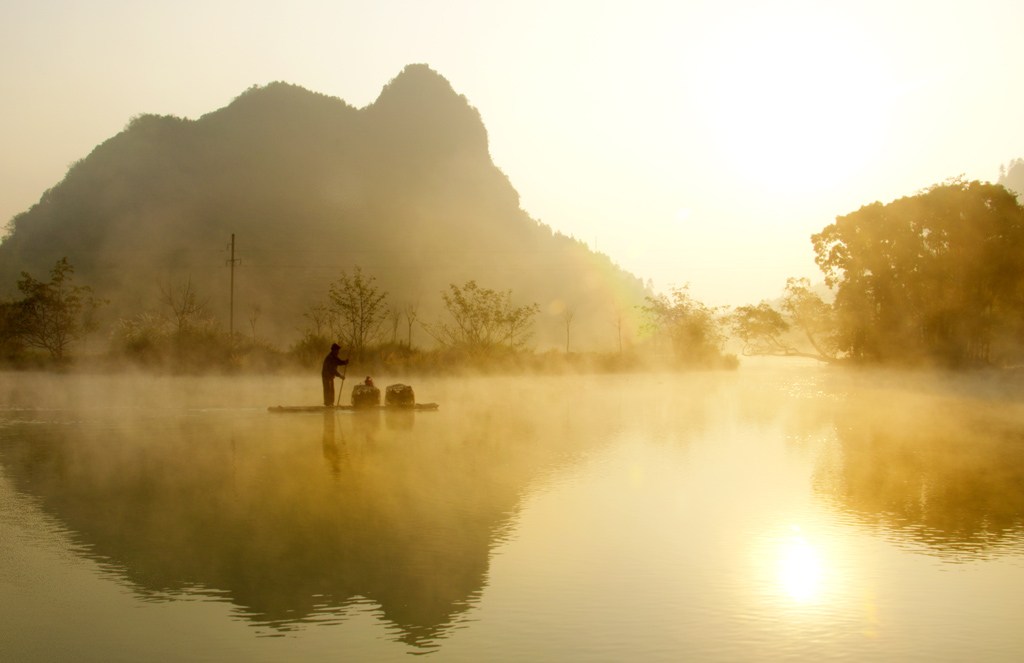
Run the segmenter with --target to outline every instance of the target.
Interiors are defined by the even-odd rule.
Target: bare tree
[[[257,340],[257,335],[256,331],[257,321],[261,314],[261,308],[259,304],[253,301],[248,319],[252,330],[254,344]]]
[[[403,310],[408,326],[408,336],[407,340],[408,346],[411,350],[411,336],[414,323],[418,320],[418,303],[406,303]]]
[[[396,345],[399,325],[403,314],[401,310],[397,309],[389,310],[387,319],[391,326],[392,336],[391,343]]]
[[[171,311],[170,320],[178,334],[197,325],[198,321],[204,317],[208,299],[199,299],[189,277],[186,281],[173,286],[169,284],[166,287],[160,283],[161,300]]]
[[[613,301],[611,304],[609,311],[610,320],[616,331],[617,337],[619,354],[622,355],[623,345],[623,331],[627,318],[627,313],[625,308]]]
[[[303,314],[311,323],[310,331],[316,336],[322,337],[329,328],[331,315],[331,311],[327,304],[320,303],[310,307],[309,311]]]
[[[571,326],[574,316],[575,316],[576,306],[572,306],[566,305],[566,306],[562,313],[562,319],[565,325],[567,338],[566,347],[566,354],[569,354],[570,330]]]

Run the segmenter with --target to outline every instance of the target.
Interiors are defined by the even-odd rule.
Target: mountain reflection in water
[[[262,414],[206,413],[175,419],[91,422],[38,426],[18,444],[5,444],[2,461],[16,488],[38,498],[43,509],[59,517],[94,557],[110,561],[138,590],[154,598],[199,587],[220,590],[249,620],[278,629],[341,609],[363,597],[378,603],[383,617],[401,628],[401,639],[411,644],[425,644],[456,618],[483,588],[490,550],[503,529],[516,500],[519,468],[494,457],[493,448],[430,434],[427,440],[411,437],[407,421],[394,433],[390,425],[382,428],[380,414],[267,416]]]
[[[465,412],[457,426],[437,412],[361,412],[273,414],[260,410],[86,412],[66,411],[32,414],[52,420],[9,427],[0,443],[0,462],[17,491],[31,495],[70,530],[88,556],[101,560],[151,600],[197,591],[210,592],[236,605],[241,616],[278,633],[301,623],[341,617],[346,606],[367,599],[380,606],[379,615],[398,627],[399,641],[426,648],[476,600],[485,585],[490,552],[504,538],[521,493],[536,471],[591,437],[573,423],[544,429],[500,403]]]
[[[336,624],[368,610],[388,625],[389,636],[417,653],[433,652],[469,623],[492,655],[503,641],[532,643],[550,656],[580,644],[562,642],[528,622],[520,634],[469,614],[487,600],[496,550],[518,550],[516,583],[541,588],[512,597],[503,578],[505,619],[539,617],[551,632],[610,634],[618,602],[633,612],[636,642],[622,635],[627,650],[658,632],[675,642],[673,653],[702,652],[694,659],[737,660],[737,648],[762,639],[812,654],[809,643],[846,642],[848,658],[875,651],[859,640],[845,640],[827,631],[853,622],[841,609],[861,610],[863,576],[855,577],[869,538],[955,563],[1024,555],[1024,392],[1012,384],[976,395],[866,373],[741,371],[731,374],[448,380],[433,385],[441,411],[271,414],[264,407],[279,402],[270,385],[238,399],[261,406],[244,408],[234,401],[204,410],[133,390],[110,407],[112,390],[52,410],[0,409],[0,478],[63,526],[79,551],[144,600],[167,601],[198,595],[230,602],[236,616],[264,635],[294,634],[309,624]],[[523,516],[545,491],[563,496],[530,515],[533,534],[523,534]],[[795,615],[791,629],[817,624],[805,641],[781,626],[784,615]],[[571,550],[563,556],[543,546],[553,541]],[[898,588],[912,598],[920,584]]]

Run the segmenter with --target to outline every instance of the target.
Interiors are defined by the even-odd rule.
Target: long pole
[[[351,345],[347,352],[346,362],[342,377],[341,378],[341,383],[338,394],[337,405],[340,405],[340,401],[342,394],[345,379],[351,355]]]

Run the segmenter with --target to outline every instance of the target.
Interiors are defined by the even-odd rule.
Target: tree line
[[[841,217],[811,237],[815,259],[825,278],[816,286],[807,278],[789,278],[780,299],[735,308],[707,306],[692,295],[687,286],[669,288],[669,293],[650,296],[631,313],[612,307],[607,320],[617,333],[618,355],[623,355],[623,319],[634,313],[642,320],[641,337],[630,349],[672,359],[679,367],[734,367],[738,360],[724,350],[731,337],[741,346],[741,354],[809,357],[828,362],[964,366],[1014,364],[1024,355],[1024,206],[1002,185],[955,179],[885,204],[875,202]],[[434,362],[470,362],[529,355],[539,304],[518,302],[511,290],[490,289],[473,280],[451,285],[440,293],[444,313],[435,321],[420,320],[417,302],[393,303],[377,281],[357,266],[332,282],[324,299],[305,312],[306,326],[288,354],[307,366],[317,363],[335,341],[360,361],[387,354],[400,360],[424,349],[413,344],[414,328],[423,331],[431,341]],[[195,366],[223,364],[225,356],[250,362],[282,355],[255,334],[260,307],[254,305],[249,317],[253,337],[226,335],[205,311],[205,303],[189,282],[161,287],[161,310],[116,321],[110,335],[112,353],[143,364],[167,360]],[[69,346],[97,327],[93,313],[107,302],[93,296],[91,288],[72,284],[73,267],[64,258],[54,266],[46,283],[24,273],[18,282],[19,300],[0,303],[0,346],[8,359],[33,348],[45,350],[57,363],[66,360]],[[569,353],[575,307],[567,305],[561,313]]]
[[[309,307],[299,339],[286,353],[276,349],[256,332],[261,307],[254,303],[248,314],[251,335],[226,333],[208,311],[208,300],[200,295],[191,280],[160,286],[160,297],[155,307],[130,317],[119,318],[110,326],[107,359],[136,366],[192,371],[214,368],[282,368],[292,363],[310,367],[319,363],[334,341],[346,349],[346,355],[360,363],[390,363],[390,367],[458,367],[487,365],[534,366],[529,359],[537,354],[531,345],[540,308],[536,302],[521,303],[510,289],[491,289],[471,280],[461,284],[453,283],[439,293],[443,313],[434,321],[421,320],[418,302],[393,303],[374,277],[357,266],[352,271],[342,270],[338,279],[329,285],[324,300]],[[109,302],[93,296],[91,288],[72,284],[73,268],[65,257],[51,270],[50,281],[40,281],[25,273],[18,285],[24,299],[0,302],[0,339],[6,364],[31,364],[33,348],[45,351],[54,363],[66,363],[71,345],[99,328],[95,312]],[[622,307],[609,306],[608,327],[614,332],[619,357],[624,357],[624,315]],[[650,325],[665,323],[669,335],[677,336],[670,311],[679,307],[652,300]],[[570,347],[575,308],[567,305],[561,318],[566,334],[566,356]],[[414,344],[415,329],[425,334]]]
[[[537,303],[517,304],[510,289],[501,291],[479,286],[474,279],[460,285],[454,283],[440,293],[445,315],[434,323],[419,320],[419,308],[417,302],[396,306],[388,303],[388,293],[377,286],[375,277],[365,275],[357,265],[351,274],[343,270],[339,279],[330,286],[326,300],[312,306],[305,316],[309,322],[298,345],[300,353],[310,362],[335,341],[358,359],[369,350],[378,350],[390,330],[392,351],[402,349],[398,339],[398,330],[404,319],[407,335],[405,350],[412,350],[412,332],[416,324],[432,338],[437,348],[454,359],[477,359],[525,352],[534,333],[535,317],[540,311]]]

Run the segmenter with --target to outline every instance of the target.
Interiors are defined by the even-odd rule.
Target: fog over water
[[[1024,387],[1013,374],[957,374],[841,370],[796,363],[748,362],[739,371],[559,377],[420,378],[412,381],[419,402],[439,402],[439,411],[270,413],[267,406],[311,404],[319,399],[319,380],[291,378],[213,378],[0,374],[0,660],[396,660],[423,653],[436,660],[1018,660],[1024,653],[1019,622],[1024,606]]]

